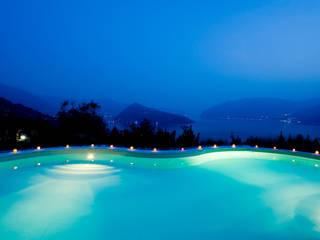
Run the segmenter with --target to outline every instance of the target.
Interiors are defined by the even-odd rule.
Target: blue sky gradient
[[[320,84],[320,1],[310,0],[284,0],[252,1],[248,0],[210,1],[103,1],[36,1],[13,0],[0,2],[0,82],[21,88],[40,95],[56,96],[62,98],[98,98],[109,97],[122,102],[138,102],[155,107],[177,109],[185,111],[200,111],[218,102],[245,97],[278,97],[296,99],[317,97]]]

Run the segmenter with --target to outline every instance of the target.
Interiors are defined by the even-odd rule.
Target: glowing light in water
[[[131,161],[130,165],[134,165],[133,161],[132,163]]]
[[[313,166],[317,167],[320,165],[316,164]]]
[[[91,152],[90,154],[88,154],[87,158],[90,160],[94,160],[94,156]]]
[[[295,162],[294,158],[292,161],[293,162]]]
[[[18,166],[14,166],[13,169],[16,170],[18,169]]]
[[[40,166],[41,165],[40,161],[38,164],[37,162],[37,166]]]
[[[110,160],[110,162],[113,162],[113,160]]]

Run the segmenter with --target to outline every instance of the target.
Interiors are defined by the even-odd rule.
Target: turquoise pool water
[[[77,153],[22,157],[16,160],[0,162],[0,240],[29,239],[53,239],[57,240],[72,239],[254,239],[320,239],[320,170],[319,161],[314,159],[290,155],[245,151],[217,152],[191,156],[161,157],[145,157],[96,152],[89,150]]]

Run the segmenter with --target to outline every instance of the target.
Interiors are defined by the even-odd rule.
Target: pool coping
[[[320,160],[320,155],[313,153],[279,149],[267,148],[258,148],[250,146],[242,146],[232,147],[228,146],[210,147],[204,147],[200,149],[196,148],[185,149],[184,151],[178,150],[158,150],[154,152],[153,150],[139,149],[135,149],[131,150],[127,148],[123,147],[115,147],[111,148],[104,145],[100,145],[98,146],[70,146],[69,148],[63,147],[54,147],[39,149],[41,150],[35,149],[20,150],[16,152],[10,152],[0,153],[0,162],[4,162],[21,159],[28,158],[51,155],[94,152],[95,153],[105,153],[114,154],[137,157],[150,158],[168,158],[187,157],[200,155],[210,153],[218,152],[241,151],[246,151],[268,153],[289,155],[308,158],[315,160]]]

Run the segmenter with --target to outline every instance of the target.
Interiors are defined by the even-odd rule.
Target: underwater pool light
[[[94,159],[94,155],[91,153],[89,153],[87,157],[89,160],[93,160]]]
[[[316,164],[313,166],[317,167],[320,165]]]

